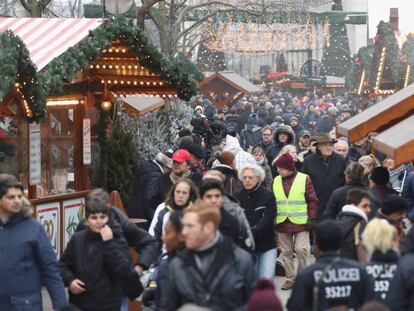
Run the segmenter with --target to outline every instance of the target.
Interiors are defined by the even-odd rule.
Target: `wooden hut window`
[[[0,113],[0,173],[7,173],[16,176],[23,184],[26,190],[28,187],[28,177],[27,179],[28,167],[27,157],[28,147],[27,139],[28,131],[28,125],[24,120],[17,116],[10,114]]]
[[[75,155],[76,133],[75,123],[76,121],[76,108],[53,107],[48,109],[48,117],[42,124],[42,182],[40,186],[40,191],[37,191],[36,197],[76,192],[75,177]]]

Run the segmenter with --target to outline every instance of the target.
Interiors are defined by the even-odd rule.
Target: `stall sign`
[[[84,203],[84,198],[78,198],[76,199],[68,200],[63,202],[63,214],[64,234],[63,247],[66,248],[66,246],[73,234],[74,234],[79,223],[84,217],[85,210]]]
[[[86,118],[84,119],[83,120],[83,165],[87,165],[91,164],[91,130],[90,119]]]
[[[52,246],[57,256],[59,256],[60,248],[60,202],[50,202],[52,203],[41,204],[36,206],[36,216],[37,220],[41,223]]]
[[[40,124],[36,123],[30,123],[29,126],[29,184],[32,185],[41,184],[41,139]]]

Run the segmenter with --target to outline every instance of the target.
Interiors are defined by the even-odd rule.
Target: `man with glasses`
[[[260,147],[266,152],[268,148],[274,144],[273,141],[273,132],[272,128],[268,125],[262,128],[262,138],[260,143],[258,146]]]

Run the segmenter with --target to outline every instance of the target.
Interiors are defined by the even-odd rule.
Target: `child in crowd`
[[[64,283],[69,289],[69,302],[85,311],[109,311],[120,310],[123,293],[123,285],[133,286],[139,283],[131,279],[137,276],[133,269],[126,241],[123,239],[120,231],[108,225],[108,215],[110,211],[108,207],[108,194],[101,189],[96,189],[89,193],[86,199],[86,207],[85,212],[88,229],[75,233],[70,240],[60,261],[60,269]]]

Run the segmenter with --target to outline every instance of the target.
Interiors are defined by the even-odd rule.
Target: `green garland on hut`
[[[21,93],[27,101],[29,106],[33,113],[32,118],[25,116],[29,121],[40,121],[46,116],[46,99],[44,90],[39,82],[38,75],[35,65],[30,61],[29,53],[21,39],[16,36],[10,31],[6,31],[0,34],[0,102],[12,87],[14,83],[19,83],[21,87]]]

